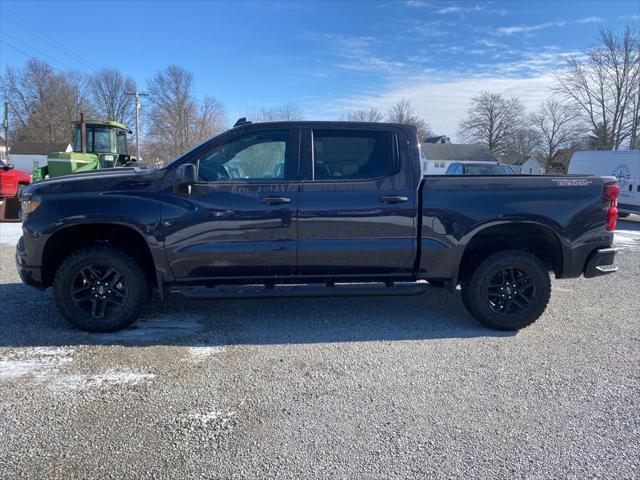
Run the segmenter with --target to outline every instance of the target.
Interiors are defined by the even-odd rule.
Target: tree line
[[[468,142],[485,144],[497,157],[508,161],[536,157],[551,165],[562,150],[567,148],[598,149],[640,148],[640,43],[638,31],[628,27],[620,34],[603,29],[596,44],[579,55],[569,58],[566,67],[555,72],[555,82],[549,97],[533,112],[527,112],[520,99],[508,97],[498,92],[481,92],[472,99],[467,115],[460,123],[459,136]],[[59,71],[41,60],[29,59],[22,68],[8,67],[0,79],[0,89],[9,106],[11,119],[11,140],[49,142],[68,142],[71,137],[71,125],[83,111],[88,118],[115,120],[133,128],[136,106],[132,94],[139,88],[134,80],[115,69],[105,68],[90,75],[69,71]],[[142,156],[147,161],[166,162],[229,127],[224,104],[212,96],[197,97],[193,73],[175,64],[159,70],[146,82],[144,104],[141,113],[144,127],[141,138]],[[432,134],[429,124],[416,113],[408,100],[401,99],[384,113],[375,108],[347,111],[345,119],[351,121],[389,122],[415,125],[422,140]],[[253,121],[299,120],[304,118],[304,111],[295,102],[282,105],[250,109],[245,115]]]
[[[536,111],[528,113],[518,98],[509,98],[499,93],[483,92],[473,98],[467,117],[460,122],[460,134],[466,141],[485,144],[497,157],[509,160],[517,160],[535,157],[541,160],[548,166],[552,165],[564,149],[616,150],[621,148],[640,149],[640,42],[638,31],[627,28],[619,36],[610,30],[602,30],[597,44],[579,56],[569,57],[566,67],[555,72],[555,80],[550,97],[543,101]]]

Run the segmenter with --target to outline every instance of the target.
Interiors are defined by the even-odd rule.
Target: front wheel
[[[521,329],[535,322],[545,310],[550,298],[550,279],[548,271],[540,259],[527,252],[516,250],[509,250],[496,253],[486,258],[462,284],[462,297],[464,305],[473,316],[484,325],[494,329],[512,331]]]
[[[122,251],[107,246],[97,246],[80,249],[66,258],[56,273],[53,286],[55,300],[62,314],[72,323],[83,330],[93,332],[108,332],[120,330],[132,324],[138,318],[144,307],[148,296],[149,287],[145,273],[135,260]]]

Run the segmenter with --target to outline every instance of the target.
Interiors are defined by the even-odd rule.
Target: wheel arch
[[[458,274],[458,280],[465,276],[482,258],[502,250],[513,249],[527,251],[542,260],[546,267],[558,277],[562,277],[564,256],[562,243],[558,234],[549,226],[538,222],[530,221],[523,222],[502,222],[484,226],[471,234],[462,254]]]
[[[141,232],[132,226],[119,223],[103,222],[99,223],[87,223],[70,225],[58,230],[49,237],[44,246],[42,256],[42,267],[43,283],[45,288],[53,284],[53,279],[58,268],[69,255],[81,248],[98,244],[105,244],[126,252],[139,262],[152,286],[157,285],[155,263],[150,249]]]

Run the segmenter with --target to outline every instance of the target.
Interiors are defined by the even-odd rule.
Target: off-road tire
[[[535,322],[545,310],[549,301],[551,286],[549,273],[542,261],[528,252],[517,250],[505,250],[491,255],[481,262],[473,272],[467,275],[462,284],[462,300],[468,311],[482,324],[492,329],[511,331],[519,330]],[[489,284],[502,270],[512,268],[526,273],[530,278],[534,288],[530,302],[521,312],[503,313],[496,311],[496,307],[487,296]]]
[[[69,255],[58,268],[54,279],[53,286],[55,302],[65,318],[80,329],[91,332],[111,332],[123,329],[134,323],[145,307],[149,294],[149,286],[147,277],[141,267],[133,258],[123,251],[107,246],[94,246],[83,248]],[[103,318],[96,318],[84,311],[72,297],[72,290],[75,280],[82,270],[92,265],[104,265],[116,269],[121,275],[123,283],[126,287],[126,299],[118,312]]]

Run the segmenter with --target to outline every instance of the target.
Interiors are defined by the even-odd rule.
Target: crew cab
[[[31,177],[29,173],[15,169],[13,164],[9,164],[0,159],[0,197],[15,197],[20,195],[25,186],[31,183]]]
[[[208,141],[160,169],[121,168],[52,179],[29,186],[22,197],[23,233],[16,251],[17,268],[24,283],[43,289],[53,286],[55,302],[66,318],[82,329],[100,332],[122,329],[137,320],[152,292],[162,297],[172,292],[199,298],[342,295],[408,295],[426,292],[430,284],[456,291],[459,285],[466,309],[487,327],[516,331],[534,322],[544,311],[550,298],[550,271],[558,278],[591,277],[614,272],[613,232],[617,218],[616,201],[619,191],[613,177],[579,176],[423,176],[416,128],[397,124],[336,122],[284,122],[252,124],[241,119],[232,129]]]

